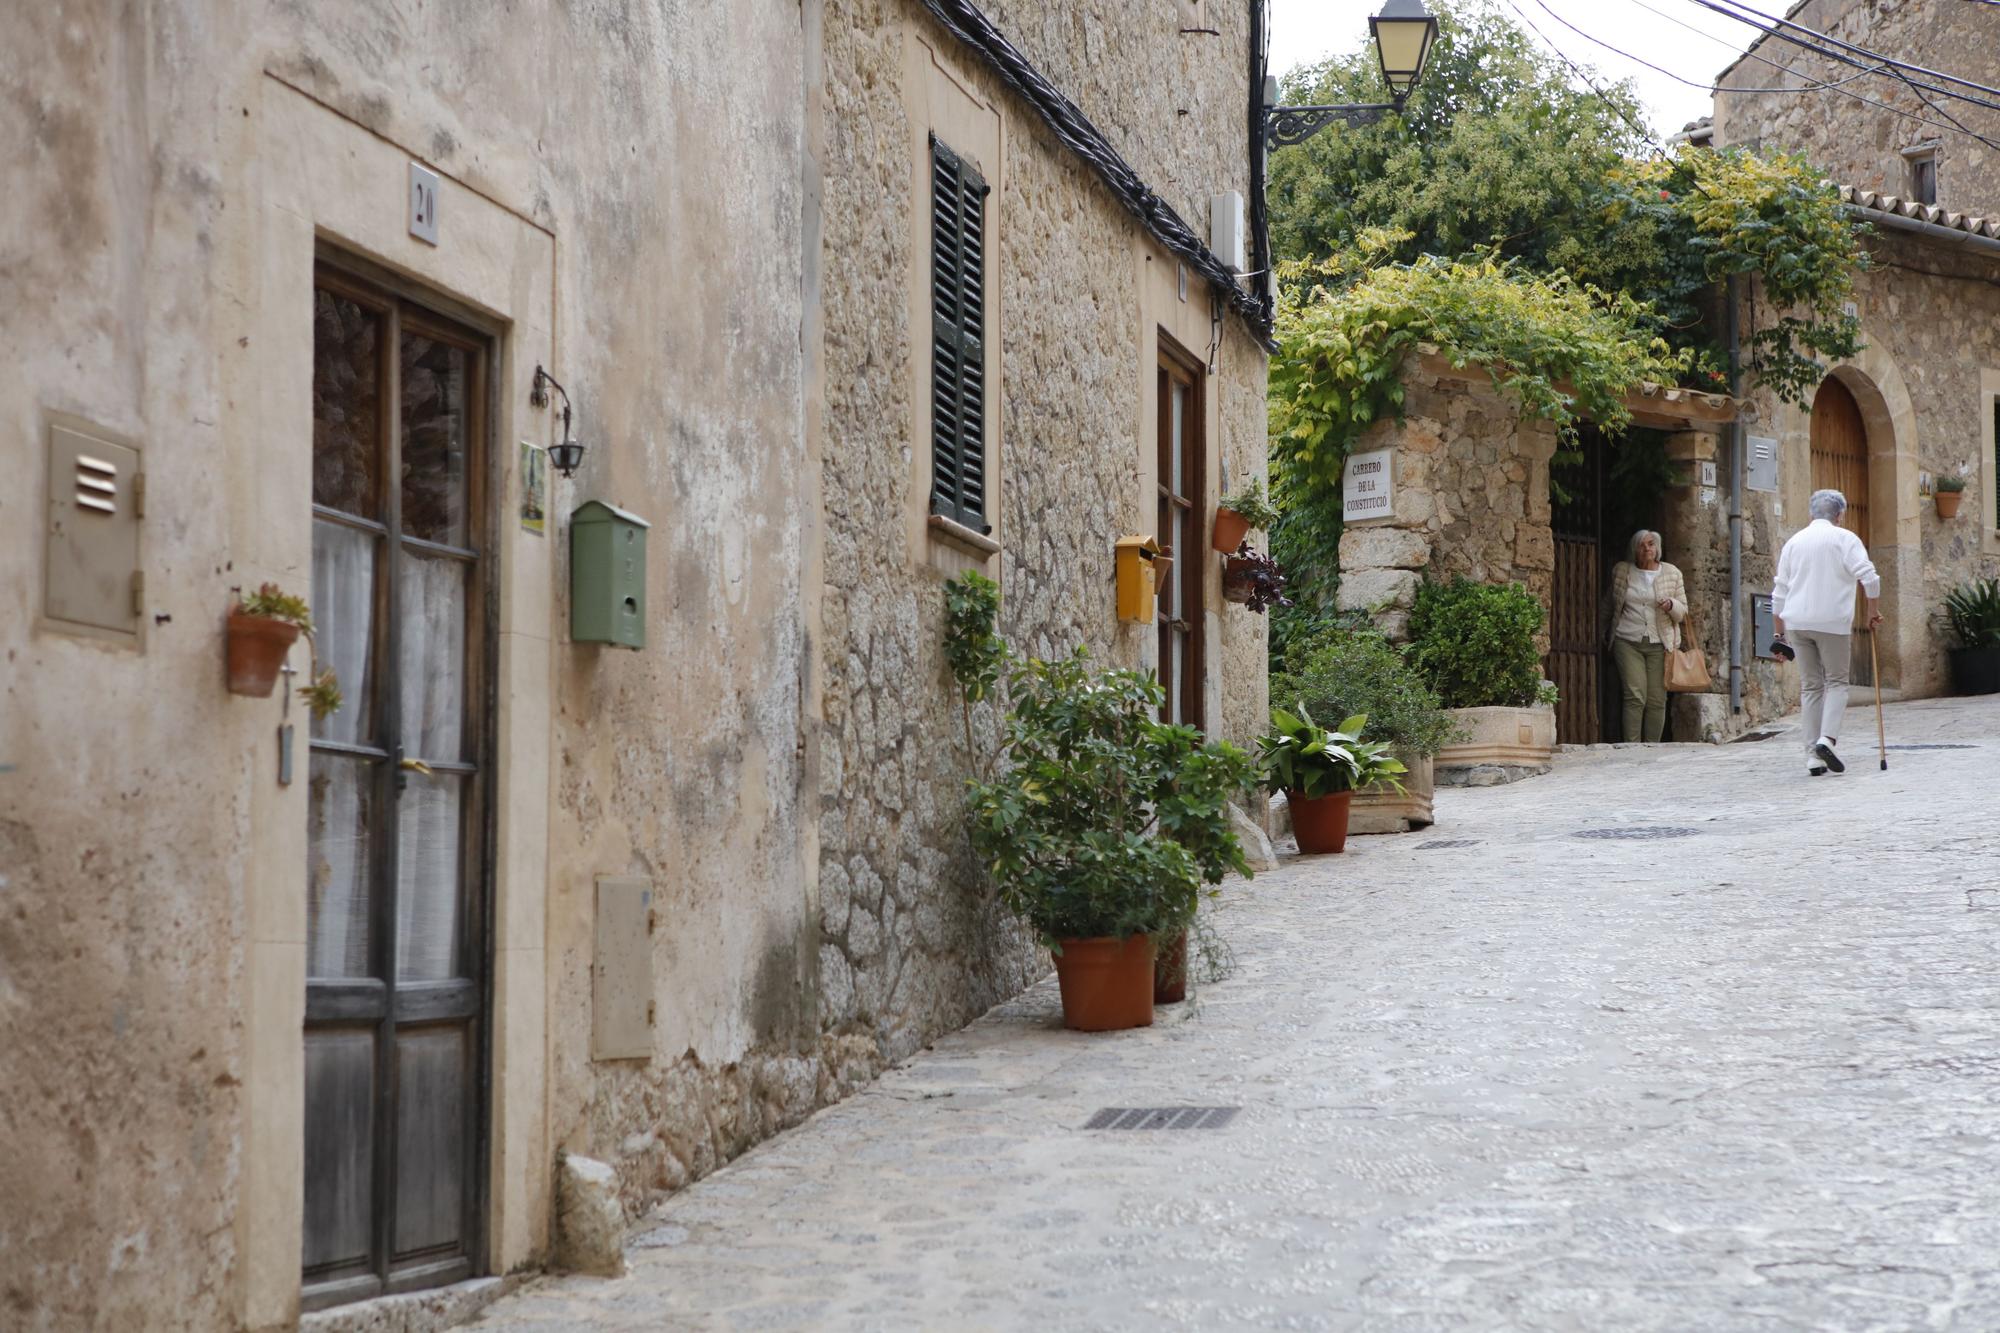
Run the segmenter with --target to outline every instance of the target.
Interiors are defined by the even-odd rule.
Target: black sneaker
[[[1825,762],[1828,769],[1837,774],[1844,773],[1846,767],[1836,753],[1833,745],[1822,739],[1814,744],[1813,753]]]
[[[1813,777],[1824,776],[1828,770],[1826,766],[1822,765],[1810,765],[1807,770],[1809,777]]]

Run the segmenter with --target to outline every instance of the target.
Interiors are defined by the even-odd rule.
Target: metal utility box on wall
[[[591,1055],[593,1060],[647,1058],[652,1054],[653,993],[651,881],[634,877],[600,877],[596,882],[595,944],[592,967],[592,1034]]]
[[[647,522],[636,515],[594,499],[576,509],[571,520],[571,639],[576,642],[597,642],[635,649],[645,647]]]
[[[48,438],[47,525],[45,531],[45,615],[61,628],[93,636],[137,642],[141,629],[139,534],[143,497],[140,450],[74,419],[51,420]]]
[[[1116,601],[1118,618],[1122,621],[1136,623],[1153,623],[1155,614],[1158,560],[1162,550],[1154,538],[1134,535],[1116,541]]]
[[[1772,650],[1775,629],[1772,596],[1764,594],[1753,594],[1751,599],[1752,605],[1753,647],[1754,657],[1765,660],[1776,660]]]
[[[1776,492],[1779,488],[1779,445],[1776,439],[1768,437],[1748,436],[1745,441],[1746,447],[1745,485],[1747,490],[1761,492]]]

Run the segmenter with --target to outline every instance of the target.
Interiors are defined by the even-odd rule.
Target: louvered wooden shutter
[[[992,532],[986,516],[985,474],[984,279],[984,201],[989,189],[974,166],[932,136],[932,355],[933,486],[930,510],[983,534]]]

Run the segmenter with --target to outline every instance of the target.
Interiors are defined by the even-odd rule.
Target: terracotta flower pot
[[[299,625],[269,617],[248,615],[232,608],[227,621],[227,687],[231,693],[256,697],[270,697],[289,651],[300,635]]]
[[[1233,603],[1249,603],[1253,594],[1253,585],[1247,573],[1250,562],[1242,558],[1233,556],[1226,561],[1221,587],[1224,599]]]
[[[1292,790],[1287,796],[1294,831],[1301,854],[1342,853],[1347,836],[1353,791],[1346,791],[1310,798]]]
[[[1937,513],[1941,519],[1950,519],[1955,516],[1963,499],[1963,492],[1952,492],[1938,491],[1933,494]]]
[[[1250,530],[1249,520],[1229,508],[1220,507],[1216,510],[1212,533],[1212,545],[1215,550],[1226,554],[1235,552],[1242,544]]]
[[[1081,1031],[1112,1031],[1152,1025],[1153,1019],[1153,992],[1156,948],[1149,936],[1137,935],[1127,938],[1062,939],[1055,959],[1066,1027]]]
[[[1178,1003],[1185,1000],[1187,981],[1187,932],[1183,930],[1175,935],[1169,944],[1159,951],[1155,965],[1153,988],[1153,1001],[1154,1005]]]

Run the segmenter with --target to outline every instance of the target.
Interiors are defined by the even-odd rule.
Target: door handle
[[[398,769],[402,771],[411,771],[420,773],[427,777],[435,776],[434,770],[423,761],[411,758],[401,758],[398,762]]]

